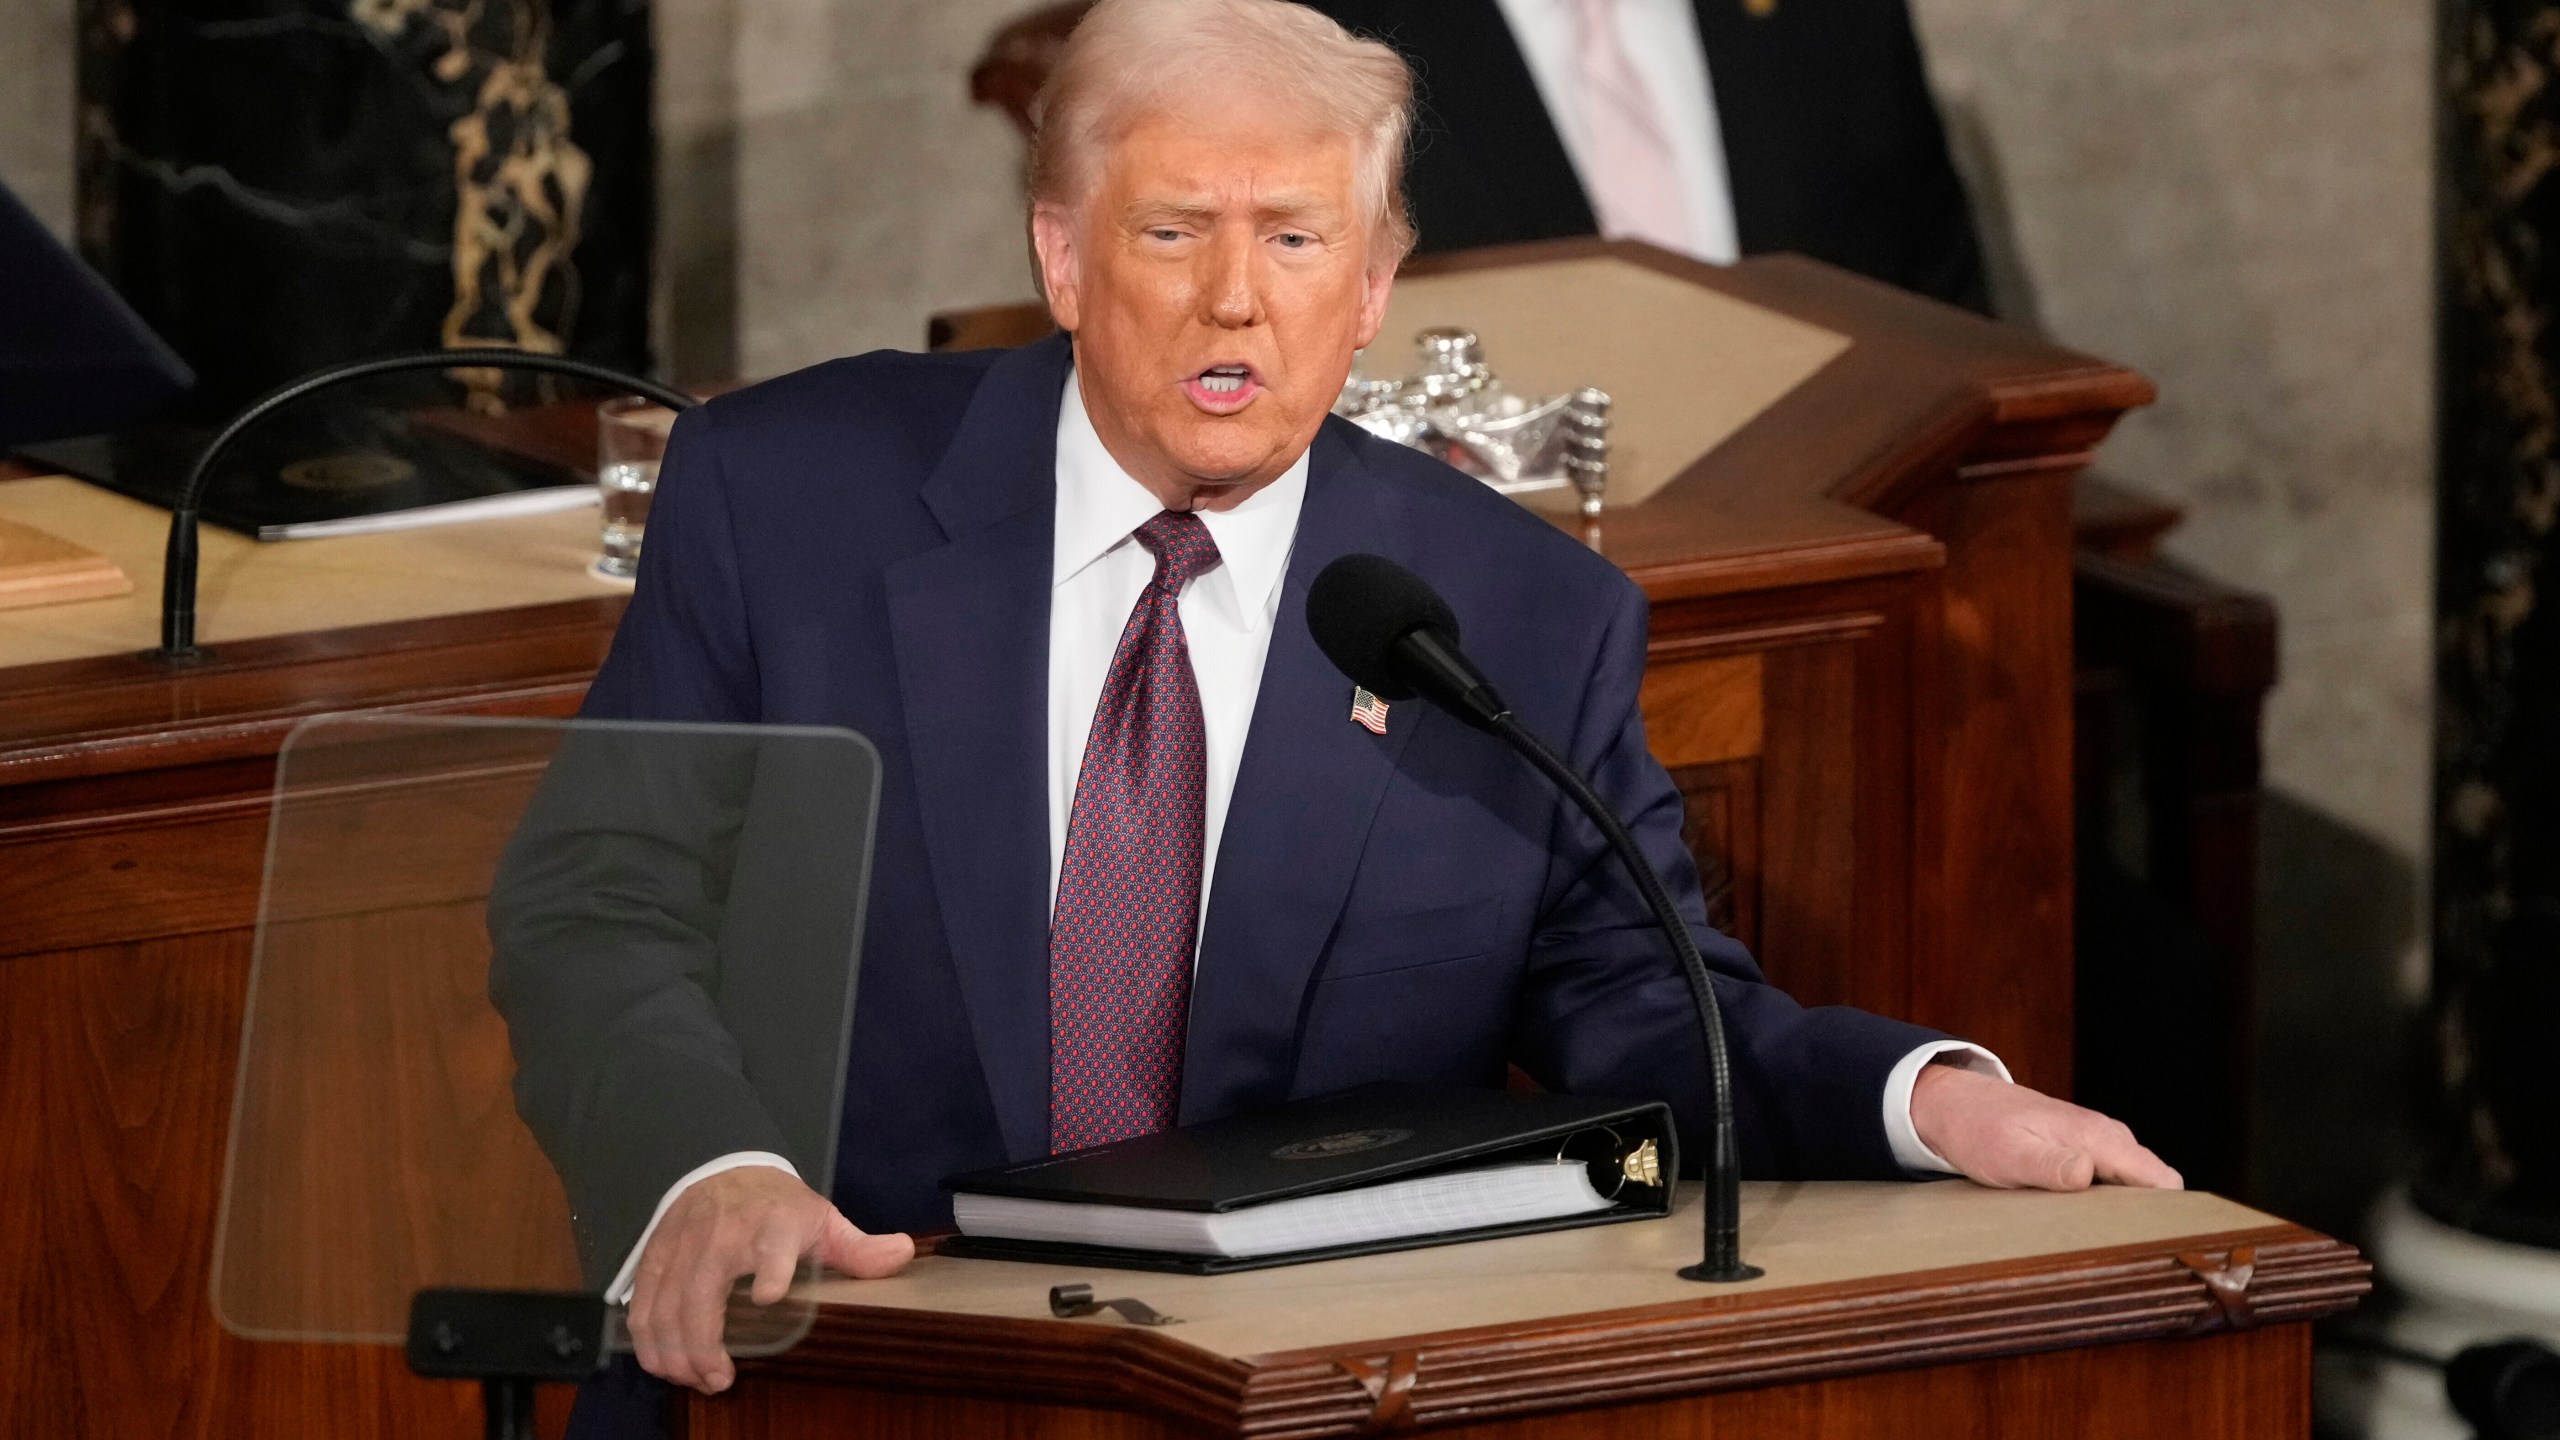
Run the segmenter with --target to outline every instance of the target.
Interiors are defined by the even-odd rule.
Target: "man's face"
[[[1102,440],[1125,469],[1174,507],[1224,508],[1282,473],[1304,452],[1339,392],[1356,352],[1375,337],[1393,278],[1369,267],[1370,219],[1357,196],[1354,143],[1347,137],[1309,133],[1303,124],[1240,96],[1233,107],[1147,116],[1103,155],[1090,194],[1074,212],[1044,206],[1034,214],[1035,241],[1054,314],[1073,335],[1082,396]]]

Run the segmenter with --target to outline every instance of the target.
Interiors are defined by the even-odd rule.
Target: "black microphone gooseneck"
[[[497,347],[474,347],[393,355],[329,367],[291,381],[258,398],[225,425],[199,455],[182,484],[172,514],[164,561],[161,648],[145,655],[171,665],[197,664],[209,657],[195,641],[199,545],[199,516],[205,491],[219,461],[245,433],[276,411],[326,389],[381,375],[443,369],[498,369],[547,373],[583,379],[681,411],[700,403],[695,397],[656,382],[572,357]]]
[[[1701,1262],[1678,1271],[1684,1279],[1719,1282],[1749,1281],[1764,1272],[1741,1261],[1739,1246],[1739,1164],[1732,1109],[1730,1065],[1720,1011],[1702,955],[1662,882],[1624,825],[1578,772],[1515,717],[1508,704],[1459,649],[1456,617],[1426,581],[1381,556],[1354,553],[1335,560],[1315,579],[1308,596],[1309,627],[1320,649],[1357,684],[1390,702],[1420,695],[1466,723],[1504,738],[1593,821],[1636,885],[1656,923],[1679,958],[1693,997],[1710,1065],[1713,1112],[1713,1152],[1706,1174],[1705,1252]]]

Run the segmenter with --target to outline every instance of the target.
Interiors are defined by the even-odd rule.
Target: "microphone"
[[[211,656],[195,643],[199,556],[199,515],[206,490],[219,462],[242,436],[276,411],[323,390],[379,375],[460,368],[530,371],[579,378],[641,396],[680,413],[702,402],[684,392],[574,357],[499,347],[481,347],[400,354],[331,366],[285,383],[254,401],[219,430],[191,466],[173,505],[164,559],[161,648],[146,655],[172,666],[202,663]]]
[[[1652,916],[1679,959],[1693,997],[1709,1060],[1713,1114],[1712,1157],[1708,1168],[1704,1257],[1677,1274],[1693,1281],[1734,1282],[1757,1278],[1765,1272],[1742,1262],[1739,1251],[1739,1169],[1726,1038],[1704,960],[1661,881],[1626,828],[1580,774],[1514,716],[1509,705],[1460,649],[1458,622],[1446,603],[1422,578],[1381,556],[1356,553],[1337,558],[1318,574],[1308,594],[1308,627],[1319,649],[1357,685],[1390,702],[1420,696],[1470,726],[1502,737],[1578,806],[1598,827],[1644,898]]]

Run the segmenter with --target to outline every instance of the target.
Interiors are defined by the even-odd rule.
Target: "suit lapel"
[[[1360,465],[1341,421],[1328,421],[1315,443],[1305,500],[1214,874],[1187,1035],[1181,1118],[1185,1123],[1287,1099],[1303,995],[1349,893],[1368,829],[1413,729],[1425,720],[1420,703],[1395,708],[1385,737],[1372,734],[1349,719],[1351,684],[1315,647],[1304,620],[1307,588],[1323,566],[1346,552],[1385,549],[1398,520],[1395,496]]]
[[[1007,1151],[1017,1159],[1045,1154],[1048,1145],[1047,654],[1055,494],[1055,427],[1070,354],[1065,337],[1053,337],[1010,355],[990,369],[922,494],[949,541],[891,566],[885,578],[908,743],[939,909]]]

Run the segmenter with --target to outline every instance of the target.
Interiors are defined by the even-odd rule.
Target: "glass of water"
[[[675,413],[666,407],[637,397],[625,396],[605,401],[598,408],[599,430],[598,473],[602,507],[602,555],[595,568],[604,575],[625,579],[636,575],[648,510]]]

